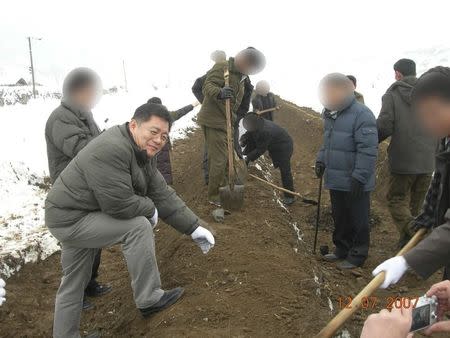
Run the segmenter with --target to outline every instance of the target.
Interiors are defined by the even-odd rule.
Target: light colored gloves
[[[198,107],[196,106],[200,105],[200,102],[196,100],[196,101],[192,103],[193,108],[194,107]]]
[[[204,254],[207,254],[210,249],[214,246],[215,242],[215,241],[214,237],[210,231],[205,228],[201,226],[198,226],[196,230],[191,234],[191,237],[201,249]]]
[[[393,284],[397,283],[408,269],[409,267],[406,261],[403,256],[396,256],[385,261],[379,265],[373,270],[372,275],[375,276],[379,274],[380,272],[385,271],[385,278],[381,288],[386,288]]]
[[[155,228],[158,222],[158,211],[155,207],[155,211],[153,216],[151,217],[150,222],[153,228]]]
[[[5,301],[6,303],[6,297],[5,299],[6,293],[6,292],[4,288],[6,284],[5,284],[4,280],[0,278],[0,307]]]

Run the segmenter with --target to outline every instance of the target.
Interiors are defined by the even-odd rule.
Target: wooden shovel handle
[[[280,191],[292,194],[301,198],[304,199],[304,196],[299,193],[295,192],[289,190],[278,186],[257,176],[252,174],[249,174],[249,176],[258,180]]]
[[[231,113],[231,100],[226,98],[225,102],[226,118],[227,141],[228,163],[228,172],[229,186],[231,191],[235,190],[234,189],[234,177],[235,173],[234,173],[233,142],[232,130]],[[224,71],[224,76],[225,86],[230,86],[229,77],[229,71],[227,66]]]
[[[352,301],[349,306],[344,308],[316,335],[316,338],[329,338],[333,337],[335,333],[361,306],[362,301],[371,295],[381,286],[384,281],[385,276],[385,272],[381,272],[372,279],[358,294]],[[398,252],[396,256],[400,256],[409,251],[421,241],[427,230],[423,228],[418,230],[408,243]]]
[[[280,106],[277,106],[277,107],[266,109],[261,111],[257,111],[256,114],[259,115],[269,112],[272,112],[280,109]]]

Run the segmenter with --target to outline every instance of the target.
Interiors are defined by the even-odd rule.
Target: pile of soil
[[[175,306],[146,320],[142,319],[133,302],[129,276],[119,246],[104,249],[99,281],[111,283],[114,289],[109,295],[93,300],[96,308],[84,313],[81,326],[83,331],[100,330],[106,337],[313,337],[340,309],[340,298],[355,295],[371,278],[371,271],[378,263],[395,254],[397,234],[386,209],[383,193],[384,185],[375,193],[372,205],[376,223],[372,232],[370,256],[364,267],[352,272],[337,270],[333,264],[323,262],[319,256],[312,254],[315,207],[298,202],[288,209],[280,207],[271,188],[253,180],[247,183],[244,211],[231,214],[223,224],[214,223],[211,214],[212,209],[206,202],[206,190],[201,169],[203,146],[202,133],[197,129],[190,137],[175,144],[172,155],[175,181],[174,188],[197,214],[209,223],[216,236],[216,247],[207,255],[203,255],[189,238],[181,235],[165,224],[159,224],[156,233],[157,256],[164,289],[182,285],[187,290],[184,298]],[[61,275],[58,253],[46,260],[26,266],[7,282],[8,302],[0,308],[1,337],[47,337],[51,335],[54,299]],[[318,182],[312,168],[322,137],[320,116],[314,111],[285,102],[281,110],[275,113],[276,122],[287,129],[294,139],[295,148],[292,163],[296,190],[313,199],[317,199]],[[433,281],[442,277],[438,275],[425,283],[411,274],[400,283],[387,291],[377,291],[378,303],[377,308],[359,311],[345,326],[352,337],[358,337],[364,320],[371,312],[378,311],[385,306],[387,297],[398,294],[412,296],[421,295]],[[329,225],[320,227],[318,244],[332,247]],[[331,224],[328,196],[324,191],[323,202],[324,222]],[[271,169],[275,183],[279,183],[279,172]],[[379,168],[380,175],[385,172],[385,168]],[[258,173],[254,167],[251,172]]]

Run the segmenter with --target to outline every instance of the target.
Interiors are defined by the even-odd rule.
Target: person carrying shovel
[[[247,48],[225,61],[216,63],[211,70],[207,73],[205,82],[203,86],[203,91],[204,97],[201,108],[198,114],[198,123],[202,128],[204,134],[206,146],[208,150],[208,171],[209,175],[208,194],[208,200],[210,204],[221,207],[219,192],[220,187],[226,186],[227,182],[227,134],[226,101],[229,100],[232,121],[236,120],[236,113],[243,99],[245,88],[245,81],[249,75],[255,74],[261,71],[265,66],[265,57],[260,51],[254,48]],[[229,74],[229,85],[225,86],[225,75],[226,70]]]
[[[256,85],[255,90],[256,94],[252,101],[253,110],[260,113],[262,117],[268,120],[273,121],[273,112],[277,110],[278,108],[275,95],[270,91],[270,86],[268,82],[264,80],[260,80]]]

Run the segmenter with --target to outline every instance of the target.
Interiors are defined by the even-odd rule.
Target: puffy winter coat
[[[277,105],[275,97],[275,95],[271,92],[264,96],[258,94],[256,95],[255,96],[252,101],[253,109],[256,111],[260,111],[268,109],[275,108]],[[262,117],[271,121],[273,121],[273,112],[266,112],[261,115]]]
[[[101,211],[117,219],[129,219],[140,216],[151,217],[157,207],[159,216],[166,222],[182,233],[190,234],[195,230],[198,224],[198,217],[193,213],[167,184],[161,174],[156,168],[156,158],[148,159],[145,151],[141,151],[135,143],[128,130],[128,123],[120,126],[115,126],[102,133],[78,153],[56,180],[48,194],[45,204],[45,222],[48,227],[60,227],[71,226],[91,212]]]
[[[63,98],[60,106],[55,109],[48,118],[45,129],[45,135],[47,146],[47,153],[50,178],[53,184],[59,175],[80,150],[84,148],[92,139],[100,134],[99,128],[93,119],[92,112],[86,111],[78,107],[74,104]]]
[[[377,125],[380,142],[391,136],[390,144],[388,148],[389,162],[391,172],[398,174],[429,174],[433,172],[434,168],[434,155],[438,140],[429,135],[424,129],[418,117],[411,109],[411,92],[417,80],[415,77],[405,77],[403,80],[394,82],[383,96],[381,111],[377,120]]]
[[[353,98],[348,106],[344,109],[338,112],[334,119],[326,110],[323,114],[324,122],[324,130],[323,143],[316,160],[323,163],[327,166],[324,175],[326,189],[342,191],[350,191],[351,185],[352,177],[364,184],[365,191],[372,191],[375,186],[375,168],[377,156],[378,140],[375,117],[368,107],[358,102]]]

